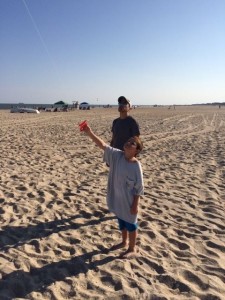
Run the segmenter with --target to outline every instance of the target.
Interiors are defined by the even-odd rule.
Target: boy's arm
[[[83,130],[93,141],[97,146],[103,150],[105,150],[105,149],[107,145],[101,138],[94,134],[90,127],[87,125]]]
[[[137,214],[138,212],[138,207],[140,196],[138,195],[134,195],[134,198],[130,211],[131,214]]]

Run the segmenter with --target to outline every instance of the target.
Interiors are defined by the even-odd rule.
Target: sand
[[[178,300],[191,299],[212,300],[225,299],[225,108],[202,106],[167,108],[138,108],[130,112],[139,122],[145,147],[140,157],[143,168],[145,187],[145,193],[140,202],[138,246],[137,258],[123,260],[118,257],[122,250],[108,252],[109,248],[120,241],[120,235],[115,217],[108,211],[105,200],[108,168],[102,160],[102,151],[95,146],[86,135],[80,133],[77,123],[86,119],[98,135],[109,142],[111,135],[110,128],[113,119],[119,115],[116,108],[97,108],[90,111],[79,111],[33,114],[12,114],[7,111],[0,111],[0,273],[0,299],[123,299]]]

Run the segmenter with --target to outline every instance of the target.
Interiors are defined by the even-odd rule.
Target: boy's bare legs
[[[122,252],[121,258],[130,258],[134,256],[135,254],[135,248],[137,236],[137,230],[133,230],[135,231],[129,232],[129,246],[128,250],[123,253]]]
[[[122,236],[122,242],[116,245],[112,246],[109,250],[111,251],[126,247],[127,245],[127,243],[128,233],[126,229],[122,229],[124,230],[121,230]]]
[[[135,231],[129,232],[129,246],[128,250],[130,250],[130,252],[134,252],[135,250],[136,241],[137,235],[137,230],[133,230]]]
[[[123,246],[124,248],[127,244],[128,233],[127,229],[124,229],[121,231],[122,235],[122,243],[121,243]]]

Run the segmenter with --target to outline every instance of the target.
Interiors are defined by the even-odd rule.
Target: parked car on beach
[[[91,107],[89,103],[85,102],[83,102],[79,104],[79,109],[84,110],[90,110]]]
[[[38,114],[40,113],[39,110],[25,107],[14,107],[12,108],[11,108],[10,112],[13,113],[34,113]]]

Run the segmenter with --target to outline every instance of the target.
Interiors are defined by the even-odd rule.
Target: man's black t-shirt
[[[140,136],[139,125],[133,117],[129,116],[124,119],[118,118],[113,121],[112,126],[113,139],[111,143],[111,146],[118,149],[123,150],[124,143],[125,144],[128,140],[128,139],[134,136]]]

